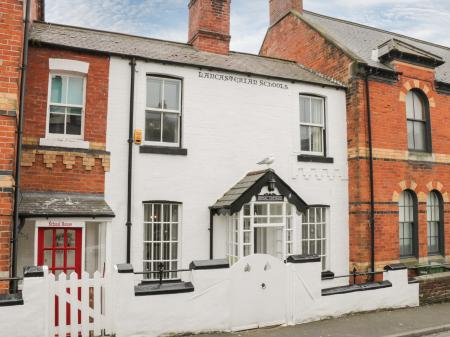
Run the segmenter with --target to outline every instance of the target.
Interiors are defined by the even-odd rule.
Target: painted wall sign
[[[257,195],[256,197],[256,201],[265,202],[283,202],[284,200],[284,196],[280,195],[270,194],[266,194],[262,195]]]
[[[274,88],[283,89],[289,89],[288,85],[280,82],[263,79],[257,79],[248,77],[232,75],[223,74],[211,72],[207,72],[199,71],[199,78],[206,79],[216,80],[228,82],[233,82],[233,83],[250,85],[257,86]]]
[[[85,222],[84,221],[80,221],[76,219],[62,219],[55,218],[51,219],[40,219],[36,221],[36,226],[39,227],[43,227],[62,228],[75,228],[84,227]]]

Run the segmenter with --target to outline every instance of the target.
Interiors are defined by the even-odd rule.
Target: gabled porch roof
[[[293,204],[300,212],[305,212],[308,206],[298,194],[286,183],[271,169],[266,169],[266,170],[250,172],[238,182],[220,198],[218,199],[214,205],[210,206],[211,212],[214,214],[232,214],[238,212],[244,205],[251,201],[252,197],[258,194],[264,186],[267,186],[270,181],[273,181],[275,186],[281,195],[285,197],[289,203]]]

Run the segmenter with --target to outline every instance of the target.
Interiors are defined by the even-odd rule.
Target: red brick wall
[[[273,25],[277,21],[282,18],[285,14],[291,10],[295,10],[298,12],[303,12],[303,0],[270,0],[269,3],[270,21],[270,25]]]
[[[18,109],[20,78],[21,74],[20,69],[22,56],[23,34],[23,2],[18,0],[0,0],[0,171],[2,171],[0,177],[0,277],[9,277],[10,255],[10,238],[12,222],[13,194],[13,175],[15,156],[15,146],[16,114]],[[4,293],[8,287],[8,283],[0,283],[0,293]]]
[[[29,65],[27,85],[27,95],[25,105],[24,137],[28,137],[45,138],[47,111],[47,102],[49,79],[49,58],[77,60],[89,63],[89,72],[86,78],[86,96],[85,117],[84,140],[92,142],[106,143],[106,132],[108,97],[109,59],[105,56],[92,55],[63,50],[31,47],[29,51]]]
[[[86,193],[104,193],[104,174],[106,162],[99,157],[105,155],[96,151],[81,151],[69,152],[63,148],[51,150],[37,146],[40,138],[45,138],[47,118],[47,105],[49,78],[49,58],[77,60],[89,63],[89,71],[86,77],[86,97],[84,131],[84,140],[90,142],[91,149],[105,149],[108,102],[109,57],[49,48],[31,47],[29,54],[29,68],[27,86],[27,95],[25,105],[24,134],[24,143],[28,144],[24,151],[24,157],[22,161],[22,189],[26,191],[52,191]],[[84,162],[86,156],[92,161],[93,166]],[[71,165],[66,162],[74,160]]]
[[[434,86],[434,72],[423,68],[396,63],[397,70],[403,73],[397,83],[390,83],[371,80],[369,85],[371,98],[372,130],[374,154],[375,212],[375,233],[376,261],[378,269],[388,262],[395,262],[399,261],[398,202],[398,195],[404,188],[413,189],[419,197],[419,255],[421,262],[427,262],[426,197],[430,190],[438,188],[446,200],[445,208],[449,206],[447,191],[450,191],[450,128],[447,121],[450,104],[450,96],[436,93]],[[296,61],[343,82],[348,86],[347,99],[347,110],[349,165],[349,185],[350,217],[349,221],[350,269],[355,265],[360,269],[366,268],[370,261],[370,229],[369,225],[370,203],[370,196],[365,85],[363,78],[351,77],[350,69],[353,62],[351,58],[303,21],[291,14],[269,29],[261,50],[262,55],[283,58]],[[416,88],[425,91],[430,101],[433,151],[437,156],[428,156],[423,162],[419,157],[412,161],[408,156],[405,95],[410,88]],[[445,242],[446,250],[445,255],[450,256],[450,230],[446,224]],[[450,214],[445,212],[445,224],[450,222]]]
[[[209,52],[221,54],[228,54],[229,50],[230,34],[230,6],[231,0],[191,0],[189,4],[189,26],[188,41],[194,45],[198,49]]]

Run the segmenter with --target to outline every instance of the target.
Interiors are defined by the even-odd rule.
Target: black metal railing
[[[357,278],[361,276],[371,276],[371,280],[373,280],[375,275],[383,274],[385,272],[383,271],[365,272],[358,272],[356,268],[354,268],[352,272],[349,274],[344,275],[334,276],[335,280],[337,278],[344,278],[351,277],[353,280],[353,284],[356,284],[357,282]]]
[[[159,284],[162,284],[164,279],[164,274],[167,273],[167,274],[174,273],[185,272],[189,272],[192,270],[190,269],[182,269],[170,270],[166,270],[163,263],[159,263],[158,266],[158,270],[156,271],[148,271],[138,272],[134,272],[134,274],[139,275],[154,275],[154,274],[158,275]]]

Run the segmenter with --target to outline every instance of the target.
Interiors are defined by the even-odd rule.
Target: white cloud
[[[188,12],[187,8],[188,0],[76,0],[47,0],[46,9],[46,16],[48,21],[72,25],[88,27],[165,39],[183,42],[187,42],[187,20]],[[392,31],[437,43],[450,46],[450,1],[444,0],[304,0],[305,9]],[[257,53],[264,37],[268,24],[268,0],[233,0],[232,4],[231,29],[232,40],[231,47],[234,50]]]

